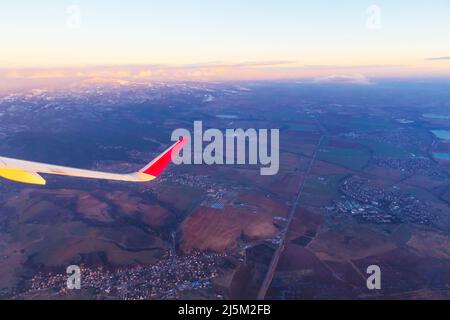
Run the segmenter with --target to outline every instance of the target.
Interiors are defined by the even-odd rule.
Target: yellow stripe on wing
[[[46,184],[46,180],[36,173],[15,169],[5,168],[0,168],[0,176],[6,179],[14,181],[23,183],[40,185],[44,185]]]

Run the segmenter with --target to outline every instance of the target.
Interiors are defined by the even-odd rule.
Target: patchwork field
[[[226,250],[236,249],[241,241],[245,239],[251,241],[269,238],[275,236],[278,231],[274,224],[273,217],[286,217],[288,212],[288,207],[281,201],[268,198],[252,194],[244,194],[239,197],[239,204],[246,206],[242,208],[236,207],[226,207],[223,209],[217,209],[202,207],[198,209],[184,221],[181,227],[182,238],[181,243],[181,247],[184,252],[188,252],[195,249],[206,250],[211,250],[220,252]]]

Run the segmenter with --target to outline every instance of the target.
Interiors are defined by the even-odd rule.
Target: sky
[[[0,69],[9,71],[0,72],[0,77],[62,76],[88,73],[97,77],[171,77],[176,78],[191,77],[205,79],[238,78],[275,78],[356,76],[450,76],[450,0],[411,1],[401,0],[317,0],[313,1],[291,0],[41,0],[15,0],[0,2]],[[99,75],[97,66],[107,67]],[[125,66],[133,66],[132,74]],[[38,69],[39,74],[27,71]]]

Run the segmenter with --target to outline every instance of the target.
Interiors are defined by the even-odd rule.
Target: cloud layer
[[[433,61],[449,60],[450,60],[450,56],[441,56],[443,57],[437,57],[427,58],[424,60]]]
[[[337,74],[333,75],[322,77],[315,78],[314,81],[315,83],[334,84],[342,84],[363,85],[370,85],[371,81],[364,75],[360,74],[352,74],[348,75],[344,74]]]

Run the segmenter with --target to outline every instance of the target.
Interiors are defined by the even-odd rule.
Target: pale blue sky
[[[230,63],[252,61],[296,61],[300,65],[380,65],[405,63],[421,66],[427,57],[450,56],[450,0],[417,1],[397,0],[370,1],[362,0],[318,0],[314,1],[284,0],[91,0],[66,1],[62,0],[16,0],[0,3],[0,40],[2,47],[0,67],[57,66],[109,64],[182,64],[218,61]],[[381,30],[371,30],[366,27],[366,8],[374,3],[381,8]],[[79,5],[81,10],[81,29],[70,30],[67,26],[67,5]]]

